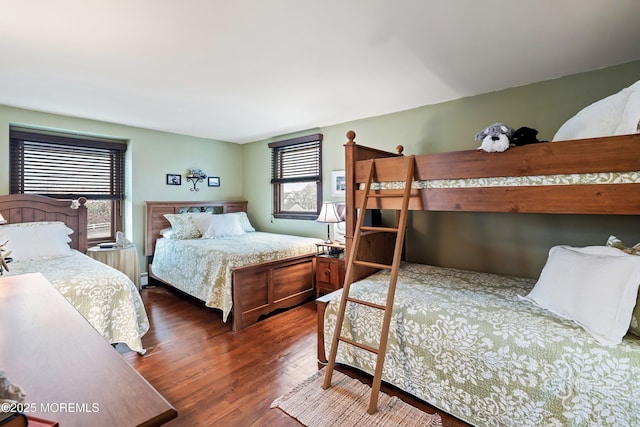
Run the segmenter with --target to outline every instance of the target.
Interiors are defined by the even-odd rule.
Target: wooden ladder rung
[[[386,269],[388,270],[392,268],[392,265],[376,263],[372,262],[358,260],[354,260],[353,263],[354,264],[380,269]]]
[[[382,310],[386,310],[386,306],[355,298],[350,297],[346,297],[347,301],[355,303]]]
[[[397,233],[399,229],[396,227],[392,227],[372,226],[363,226],[362,225],[361,230],[368,231],[380,232]]]
[[[352,345],[359,348],[366,350],[377,355],[379,352],[379,350],[370,346],[355,341],[345,337],[340,336],[338,339],[339,340]]]
[[[403,198],[403,193],[375,193],[371,194],[371,193],[366,196],[369,198]]]

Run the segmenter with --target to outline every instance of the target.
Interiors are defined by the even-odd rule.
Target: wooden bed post
[[[349,259],[352,248],[357,218],[356,195],[357,190],[356,163],[365,160],[393,157],[402,157],[403,146],[397,146],[398,153],[393,153],[356,144],[355,140],[356,134],[351,129],[346,135],[348,140],[345,145],[345,177],[346,181],[345,198],[346,205],[345,232],[345,259]],[[385,234],[378,234],[364,237],[358,251],[358,258],[375,260],[381,263],[389,263],[393,255],[393,248],[394,240]],[[358,265],[354,267],[354,281],[363,278],[378,270],[373,268]],[[385,248],[388,252],[380,248]]]
[[[351,250],[355,230],[356,220],[355,193],[355,166],[357,147],[354,140],[356,135],[354,131],[350,130],[346,135],[348,140],[345,146],[345,175],[346,183],[345,198],[346,208],[345,231],[345,259],[349,259],[349,254]]]

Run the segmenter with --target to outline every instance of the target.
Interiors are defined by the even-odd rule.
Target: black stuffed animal
[[[537,139],[538,130],[527,127],[521,127],[516,130],[510,138],[510,142],[512,145],[519,146],[542,142]]]

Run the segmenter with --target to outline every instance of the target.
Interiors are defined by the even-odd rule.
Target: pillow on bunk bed
[[[634,84],[614,94],[595,102],[584,108],[562,125],[553,138],[554,141],[579,139],[638,133],[640,124],[640,80]]]
[[[8,241],[4,249],[9,252],[14,261],[41,259],[42,258],[52,258],[67,255],[72,251],[68,243],[72,241],[68,236],[74,232],[62,222],[51,221],[53,222],[32,222],[9,224],[0,226],[0,242]]]
[[[535,286],[526,298],[541,307],[562,317],[576,322],[599,342],[605,345],[619,344],[628,331],[640,284],[640,258],[607,246],[594,246],[579,248],[564,246],[556,246],[551,249],[546,263]]]
[[[211,216],[211,212],[200,212],[198,213],[163,214],[163,216],[168,220],[171,225],[172,233],[170,238],[178,240],[189,239],[196,239],[202,237],[201,233],[193,219],[203,216]]]
[[[614,236],[610,236],[606,242],[606,246],[614,247],[632,255],[640,255],[640,243],[637,244],[630,248],[625,246],[621,240]],[[629,329],[629,332],[637,336],[640,336],[640,293],[636,300],[635,307],[632,314],[631,325]]]
[[[203,217],[195,218],[194,220],[200,231],[203,239],[210,239],[245,234],[239,220],[239,216],[234,213],[229,213],[227,214],[210,215],[209,217]]]

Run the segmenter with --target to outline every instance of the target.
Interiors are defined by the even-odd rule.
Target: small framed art
[[[166,174],[166,184],[169,185],[181,185],[181,175],[177,174]]]
[[[331,195],[334,197],[344,197],[345,195],[346,186],[345,171],[343,170],[336,170],[332,172],[332,180]]]
[[[220,187],[220,177],[208,177],[208,186],[211,187]]]

